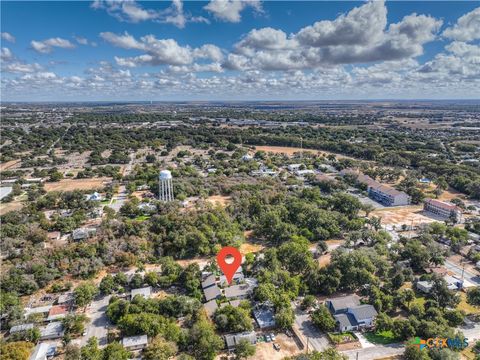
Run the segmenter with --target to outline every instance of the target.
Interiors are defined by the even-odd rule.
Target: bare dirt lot
[[[315,154],[320,154],[327,155],[332,154],[336,156],[338,158],[352,158],[347,156],[341,155],[326,151],[322,151],[310,149],[305,149],[294,147],[269,146],[256,146],[255,149],[257,151],[262,151],[274,153],[279,153],[284,154],[288,156],[292,156],[296,153],[301,151],[308,152]]]
[[[301,352],[293,338],[289,338],[284,334],[277,334],[275,342],[280,345],[280,350],[278,351],[273,348],[273,342],[266,343],[268,342],[257,343],[256,348],[256,352],[254,356],[248,359],[269,360],[281,360],[281,359],[299,354]]]
[[[223,207],[227,206],[231,200],[232,199],[228,196],[214,195],[207,198],[206,201],[210,202],[212,205],[217,206],[215,205],[220,205]]]
[[[0,164],[0,171],[3,171],[9,169],[13,167],[22,161],[19,159],[15,159],[17,160],[13,160],[6,162]]]
[[[259,244],[246,243],[242,243],[244,244],[241,244],[239,250],[243,256],[244,255],[250,253],[255,253],[260,251],[263,250],[264,246]]]
[[[0,204],[0,215],[3,215],[8,212],[21,209],[23,207],[23,203],[19,201],[12,201],[12,202]]]
[[[376,209],[370,213],[370,218],[371,216],[382,217],[382,224],[400,226],[404,224],[416,226],[420,224],[431,223],[439,220],[427,216],[423,213],[423,209],[422,205],[411,205],[413,206],[392,207],[388,208]]]
[[[83,190],[87,190],[100,188],[104,186],[108,182],[112,179],[108,177],[102,177],[100,178],[76,179],[65,179],[58,181],[60,182],[45,183],[45,189],[48,193],[48,191],[62,191]]]

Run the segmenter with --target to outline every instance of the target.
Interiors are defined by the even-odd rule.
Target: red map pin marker
[[[242,256],[240,252],[236,248],[232,247],[223,247],[217,255],[217,261],[218,265],[223,272],[227,280],[228,284],[230,284],[237,270],[241,264],[242,260]],[[234,257],[233,258],[233,262],[229,263],[226,262],[226,258],[230,256]]]

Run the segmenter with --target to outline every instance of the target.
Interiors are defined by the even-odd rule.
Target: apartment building
[[[462,213],[461,209],[457,206],[451,203],[441,201],[434,199],[427,199],[424,203],[424,211],[432,213],[443,218],[450,219],[455,219],[456,222],[462,222]]]

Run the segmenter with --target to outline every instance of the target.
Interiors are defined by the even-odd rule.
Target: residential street
[[[478,286],[480,286],[480,276],[466,269],[465,268],[464,272],[462,266],[452,262],[450,260],[446,260],[445,263],[445,267],[449,270],[453,272],[455,272],[456,275],[460,277],[462,276],[462,272],[465,279],[474,284]]]
[[[358,354],[358,360],[372,360],[392,356],[402,354],[404,351],[404,344],[400,343],[395,344],[383,345],[376,345],[373,347],[351,350],[343,352],[349,359],[357,359],[357,352]]]
[[[106,315],[106,310],[111,296],[109,295],[97,300],[94,300],[86,311],[86,315],[89,317],[90,321],[86,326],[86,336],[81,337],[81,345],[84,346],[89,338],[95,336],[99,341],[99,346],[105,346],[107,343],[107,337],[109,321]]]

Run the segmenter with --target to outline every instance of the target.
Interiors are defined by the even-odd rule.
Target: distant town
[[[3,103],[1,129],[1,308],[2,359],[114,359],[422,359],[425,353],[432,359],[478,359],[480,348],[480,103],[473,101],[414,101],[322,102],[170,103]],[[243,261],[229,285],[214,258],[223,245],[239,248]],[[457,347],[417,345],[416,340],[447,339]]]

